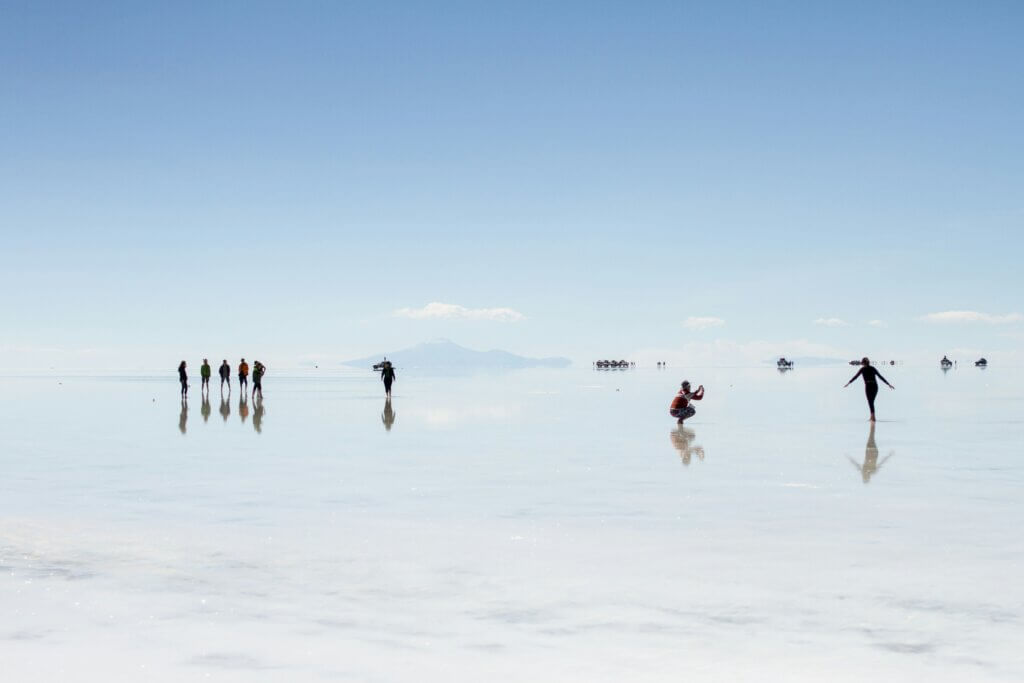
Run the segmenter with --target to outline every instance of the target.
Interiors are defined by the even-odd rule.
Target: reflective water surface
[[[1024,377],[1018,369],[886,369],[897,390],[878,395],[878,425],[870,426],[862,389],[841,387],[853,372],[845,368],[766,368],[599,372],[577,368],[442,378],[405,371],[390,402],[373,373],[308,373],[269,379],[262,402],[234,393],[179,401],[176,377],[1,378],[0,655],[9,680],[579,680],[1021,680],[1024,670],[1019,641],[1024,628],[1024,549],[1019,530],[1024,518]],[[695,417],[679,427],[666,411],[681,378],[708,387]]]

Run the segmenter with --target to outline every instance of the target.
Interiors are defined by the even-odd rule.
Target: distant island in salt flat
[[[521,356],[501,350],[478,351],[461,346],[447,339],[441,339],[419,344],[409,348],[342,362],[344,366],[367,367],[379,362],[386,356],[397,367],[433,368],[446,369],[517,369],[542,367],[555,368],[568,367],[572,361],[563,357],[533,358]]]

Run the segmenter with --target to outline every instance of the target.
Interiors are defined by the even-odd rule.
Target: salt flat
[[[772,368],[706,368],[601,372],[582,368],[442,377],[400,369],[391,414],[386,414],[382,388],[370,372],[307,372],[267,377],[262,409],[233,395],[223,406],[215,384],[206,407],[195,383],[183,412],[173,371],[165,377],[4,377],[0,405],[0,600],[0,656],[8,680],[495,680],[608,681],[749,680],[1019,680],[1023,677],[1024,549],[1019,530],[1024,520],[1024,373],[1014,368],[881,368],[897,391],[882,390],[873,441],[861,386],[841,387],[855,370],[842,366],[777,372]],[[707,385],[707,396],[684,431],[677,429],[666,408],[682,378]]]

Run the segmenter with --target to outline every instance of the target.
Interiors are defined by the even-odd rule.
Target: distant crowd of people
[[[252,398],[263,399],[262,381],[267,369],[264,364],[257,360],[252,365]],[[248,380],[250,373],[250,366],[243,357],[236,369],[239,386],[244,394],[248,392]],[[205,357],[200,368],[201,386],[201,391],[204,395],[208,395],[212,369],[209,362]],[[226,384],[229,395],[231,391],[231,367],[225,358],[219,368],[220,386],[222,394]],[[178,368],[179,380],[181,387],[181,396],[183,400],[187,399],[189,385],[186,360],[182,360]]]

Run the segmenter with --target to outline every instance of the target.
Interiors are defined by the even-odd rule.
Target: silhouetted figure
[[[186,370],[186,363],[183,359],[178,368],[179,380],[181,387],[181,395],[183,399],[187,397],[188,385],[188,378]]]
[[[254,399],[258,395],[261,400],[263,396],[262,391],[262,380],[266,372],[266,366],[256,359],[253,368],[253,395]]]
[[[262,397],[258,398],[257,399],[254,394],[254,400],[253,423],[256,433],[262,433],[262,421],[265,410],[264,409],[262,401]],[[257,390],[254,384],[254,392]]]
[[[386,431],[390,431],[395,421],[396,415],[392,407],[391,400],[389,396],[386,400],[384,409],[382,415],[382,421],[385,427]]]
[[[683,424],[685,420],[694,415],[697,410],[691,405],[691,401],[702,400],[704,396],[704,389],[703,384],[699,386],[696,392],[691,391],[691,386],[689,381],[683,381],[680,390],[673,399],[670,405],[670,415],[677,418],[677,424]]]
[[[689,466],[692,456],[695,455],[702,461],[705,457],[704,447],[691,444],[696,434],[691,430],[687,429],[681,425],[674,430],[670,432],[670,439],[674,448],[678,451],[683,465]]]
[[[238,378],[240,389],[243,395],[246,393],[248,386],[248,381],[249,367],[244,358],[242,358],[238,367]]]
[[[188,407],[187,401],[183,398],[181,402],[181,409],[179,417],[179,429],[182,434],[186,434],[187,429]]]
[[[202,398],[201,410],[201,414],[203,418],[204,423],[207,423],[211,412],[211,407],[208,395],[201,394]]]
[[[207,358],[204,358],[200,369],[201,379],[201,393],[205,394],[208,393],[209,387],[209,382],[211,377],[212,371]]]
[[[221,399],[219,411],[225,423],[227,421],[230,415],[230,405],[228,400],[223,397]]]
[[[381,378],[384,384],[387,399],[391,397],[391,387],[396,378],[395,371],[391,362],[389,361],[385,361],[381,369]]]
[[[249,414],[249,410],[246,393],[242,392],[240,396],[239,402],[238,409],[242,423],[245,423]]]
[[[225,358],[219,368],[219,374],[221,382],[220,385],[222,393],[224,386],[227,383],[229,394],[231,390],[230,379],[230,366]]]
[[[893,454],[891,451],[880,463],[878,460],[878,449],[875,442],[875,422],[871,422],[868,438],[865,448],[864,464],[857,463],[853,458],[849,458],[851,462],[855,467],[861,473],[864,484],[868,484],[871,478]]]
[[[861,368],[844,386],[844,388],[848,386],[859,377],[863,377],[865,388],[865,392],[870,411],[870,421],[875,422],[875,409],[874,402],[878,392],[878,386],[876,378],[885,383],[891,389],[895,389],[870,363],[868,358],[864,357],[861,362]]]

